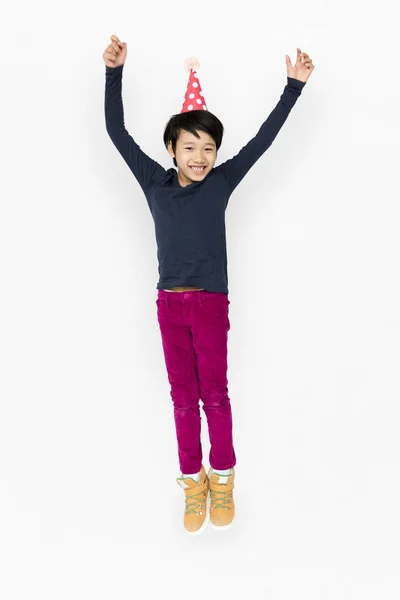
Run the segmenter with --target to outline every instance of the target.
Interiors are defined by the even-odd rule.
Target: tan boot
[[[228,529],[232,524],[235,514],[235,508],[233,495],[235,472],[233,467],[231,476],[219,475],[216,470],[211,474],[211,466],[208,473],[210,492],[210,517],[212,525],[215,529],[222,530]]]
[[[192,535],[200,534],[205,528],[209,520],[208,500],[209,484],[208,478],[203,465],[202,465],[197,483],[192,477],[179,477],[176,479],[179,485],[184,488],[186,499],[185,503],[184,526],[186,532]]]

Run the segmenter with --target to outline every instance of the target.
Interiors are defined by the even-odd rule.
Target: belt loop
[[[166,302],[168,309],[170,305],[169,304],[169,297],[170,293],[168,292],[164,292],[164,293],[166,297]]]
[[[200,304],[203,308],[203,290],[199,290],[200,298],[199,296]]]

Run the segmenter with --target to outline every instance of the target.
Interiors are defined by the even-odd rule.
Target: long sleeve
[[[165,169],[159,164],[144,153],[125,128],[122,97],[122,79],[123,65],[116,67],[106,67],[105,99],[104,104],[106,128],[109,135],[112,141],[124,159],[145,193],[158,180],[165,174]]]
[[[261,156],[271,145],[287,118],[292,108],[296,102],[306,82],[302,82],[294,78],[287,77],[287,82],[279,101],[259,130],[257,134],[241,149],[237,155],[218,166],[215,170],[220,170],[228,182],[232,192],[249,170]]]

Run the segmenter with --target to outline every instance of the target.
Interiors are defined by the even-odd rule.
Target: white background
[[[10,7],[3,23],[1,116],[2,150],[0,237],[1,273],[0,557],[1,567],[0,594],[3,600],[35,598],[67,600],[190,597],[297,599],[400,598],[399,372],[400,336],[398,145],[399,127],[398,29],[391,2],[250,2],[120,2],[24,3]],[[122,84],[126,127],[144,151],[166,168],[174,166],[161,140],[164,128],[171,115],[180,111],[188,79],[182,63],[190,55],[200,60],[199,77],[208,108],[222,120],[226,131],[216,165],[236,154],[256,133],[278,101],[286,82],[285,53],[295,62],[297,46],[310,55],[316,68],[274,143],[249,172],[230,198],[226,215],[230,310],[228,380],[234,420],[236,523],[228,532],[216,532],[209,526],[201,536],[188,536],[183,529],[184,491],[174,482],[179,473],[172,405],[156,313],[157,256],[153,221],[141,188],[106,134],[104,115],[105,66],[101,55],[114,33],[129,45]],[[202,410],[203,462],[208,469],[209,443],[205,416]]]

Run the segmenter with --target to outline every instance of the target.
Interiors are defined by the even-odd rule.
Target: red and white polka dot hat
[[[201,87],[196,70],[200,67],[200,63],[196,57],[190,57],[185,60],[185,70],[189,71],[189,81],[187,87],[187,89],[182,107],[181,113],[185,112],[189,112],[193,110],[208,110],[206,105]]]

